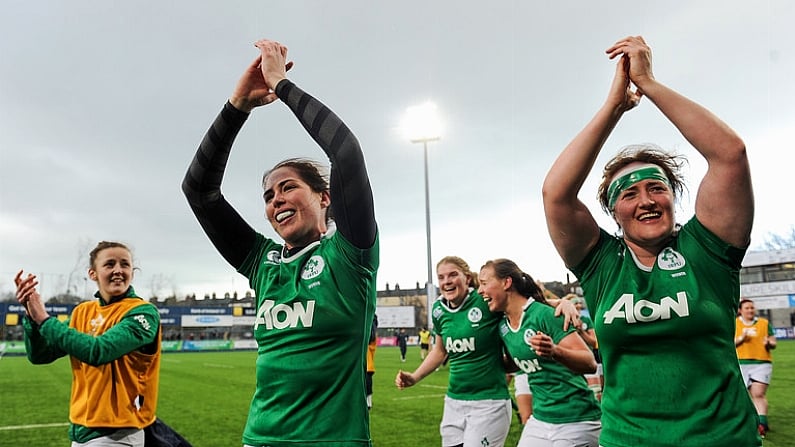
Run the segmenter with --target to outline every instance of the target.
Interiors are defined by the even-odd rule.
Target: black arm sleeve
[[[346,125],[326,106],[286,79],[279,82],[276,89],[277,96],[287,104],[310,135],[324,151],[329,159],[331,167],[330,178],[330,191],[333,214],[337,229],[344,238],[359,248],[371,248],[375,241],[376,229],[373,198],[363,154],[357,139]]]
[[[256,233],[231,206],[222,195],[220,188],[232,144],[249,114],[236,110],[228,101],[204,137],[190,165],[182,183],[182,189],[194,214],[202,228],[221,255],[237,270],[242,265],[256,239]]]

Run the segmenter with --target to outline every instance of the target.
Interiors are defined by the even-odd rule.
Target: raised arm
[[[367,173],[363,154],[356,138],[347,126],[325,105],[286,79],[279,82],[276,90],[277,94],[290,108],[310,135],[328,156],[331,167],[330,184],[331,204],[338,231],[358,248],[370,248],[375,241],[376,229],[372,191]]]
[[[182,189],[195,216],[208,237],[222,256],[236,269],[241,266],[254,242],[256,233],[231,206],[224,197],[220,188],[226,166],[234,139],[248,116],[227,102],[205,135],[186,173],[182,183]]]
[[[218,251],[234,268],[240,268],[256,238],[255,230],[243,220],[222,195],[220,187],[233,142],[252,110],[257,107],[269,104],[278,99],[276,95],[266,82],[262,70],[262,55],[258,55],[248,66],[239,80],[232,94],[204,137],[190,165],[182,183],[182,189],[199,223]],[[285,73],[292,65],[291,63],[281,67],[281,73]],[[286,53],[286,48],[281,47],[282,61]]]
[[[375,241],[376,227],[373,197],[362,151],[355,136],[336,114],[323,104],[288,80],[284,79],[277,84],[276,93],[290,108],[310,135],[324,151],[331,164],[330,183],[331,206],[338,231],[355,246],[361,248],[370,248]]]
[[[548,228],[552,241],[565,264],[570,267],[579,263],[598,241],[599,235],[599,228],[591,213],[578,197],[581,187],[590,172],[601,149],[610,134],[624,113],[637,105],[640,99],[640,93],[631,91],[628,75],[628,60],[622,57],[617,64],[614,78],[606,101],[587,125],[575,137],[557,158],[550,169],[544,181],[542,191],[545,212]]]
[[[290,108],[303,126],[328,157],[331,165],[330,182],[331,207],[338,231],[355,246],[361,248],[370,248],[375,241],[376,229],[373,198],[363,154],[357,139],[339,117],[321,102],[298,87],[286,78],[286,72],[292,66],[292,62],[286,62],[286,48],[277,42],[266,40],[260,40],[254,44],[261,52],[261,72],[266,85],[271,86],[276,95]]]
[[[611,57],[622,54],[630,59],[630,79],[659,109],[677,128],[688,141],[707,161],[708,169],[699,187],[695,204],[695,214],[701,223],[725,242],[740,248],[745,248],[749,246],[754,210],[753,193],[749,165],[744,142],[730,127],[705,108],[662,84],[653,77],[651,62],[651,50],[641,36],[623,38],[607,51]]]

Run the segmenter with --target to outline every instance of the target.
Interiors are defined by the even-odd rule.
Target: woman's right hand
[[[416,380],[412,374],[401,370],[399,370],[396,377],[395,382],[396,385],[399,389],[403,389],[412,386],[416,384]]]
[[[630,110],[637,106],[642,98],[643,94],[638,88],[633,91],[629,76],[630,64],[630,59],[628,55],[622,55],[617,62],[616,67],[615,75],[608,94],[608,103],[613,104],[618,111],[623,113]]]
[[[18,302],[25,307],[27,316],[37,324],[40,324],[50,316],[47,312],[36,287],[39,283],[35,275],[29,274],[24,279],[22,278],[23,270],[20,270],[15,277],[14,280],[17,287],[16,296]]]
[[[292,61],[284,64],[287,48],[274,42],[264,41],[259,41],[254,44],[261,52],[246,69],[237,84],[229,100],[235,108],[249,114],[254,108],[272,103],[278,98],[274,90],[278,83],[293,66]],[[279,59],[282,66],[275,69],[273,65],[274,59]],[[273,45],[278,45],[275,52]],[[264,73],[268,73],[267,81]]]

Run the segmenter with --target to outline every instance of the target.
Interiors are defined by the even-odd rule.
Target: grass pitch
[[[163,355],[158,415],[198,447],[240,446],[249,403],[254,389],[255,352],[211,352],[207,353],[168,353]],[[71,380],[68,361],[65,357],[50,365],[37,366],[29,364],[25,358],[5,356],[0,362],[0,447],[68,445],[67,427],[68,405]],[[374,445],[378,447],[440,446],[439,427],[447,381],[447,368],[434,373],[414,387],[401,391],[394,386],[394,378],[399,369],[414,370],[420,363],[419,349],[415,347],[409,349],[406,363],[401,363],[397,348],[383,347],[376,352],[376,373],[374,377],[374,405],[371,415],[371,429]],[[765,447],[795,447],[795,400],[791,397],[795,388],[795,341],[780,341],[774,355],[774,372],[769,394],[771,431],[764,443]],[[521,429],[515,416],[506,446],[516,446]]]

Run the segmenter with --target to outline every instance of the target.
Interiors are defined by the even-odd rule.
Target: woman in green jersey
[[[243,444],[253,446],[307,446],[346,447],[371,445],[365,385],[366,352],[374,319],[379,248],[372,193],[361,147],[353,133],[329,108],[285,77],[293,62],[286,62],[287,48],[276,41],[262,40],[255,43],[258,54],[245,70],[227,102],[202,141],[181,185],[196,218],[221,255],[240,273],[247,277],[256,294],[257,312],[253,328],[258,347],[255,390],[243,436]],[[235,137],[256,107],[284,103],[329,159],[331,165],[329,178],[315,163],[304,159],[287,159],[264,174],[262,181],[265,215],[273,230],[284,242],[272,239],[253,229],[222,195],[220,186]],[[266,145],[275,139],[264,131]]]
[[[503,361],[503,350],[498,333],[498,324],[501,317],[489,311],[488,306],[477,292],[477,278],[463,259],[455,256],[448,256],[439,261],[436,268],[441,295],[433,304],[432,317],[435,342],[431,350],[419,367],[413,372],[399,371],[395,381],[398,388],[403,389],[414,385],[436,370],[449,354],[449,380],[440,429],[443,447],[459,447],[503,446],[510,428],[511,414],[511,405],[505,378],[505,367]]]
[[[739,269],[750,238],[753,216],[753,196],[746,147],[738,135],[711,112],[656,80],[652,72],[651,50],[641,36],[621,39],[605,51],[611,59],[618,58],[614,78],[604,105],[556,159],[543,184],[543,199],[550,237],[565,263],[579,279],[594,322],[603,363],[605,384],[602,399],[602,431],[600,442],[604,447],[645,446],[747,447],[760,445],[752,402],[743,386],[733,342],[734,320],[739,294]],[[628,147],[606,164],[598,196],[603,209],[616,221],[621,234],[614,236],[601,229],[578,195],[608,137],[623,115],[638,105],[642,97],[647,97],[707,161],[707,171],[698,188],[694,216],[681,227],[675,223],[674,204],[684,188],[679,169],[683,160],[652,145]]]
[[[36,276],[19,271],[15,277],[17,300],[26,308],[27,314],[23,321],[28,359],[35,364],[49,363],[69,354],[73,379],[69,415],[70,424],[69,435],[73,447],[88,445],[144,447],[144,429],[156,420],[160,358],[160,316],[156,307],[137,296],[131,284],[134,272],[131,252],[123,243],[102,241],[90,252],[88,277],[97,283],[96,300],[77,304],[66,323],[49,315],[36,288],[38,284]]]
[[[479,292],[487,303],[490,311],[504,317],[500,319],[499,334],[514,363],[527,375],[529,385],[533,395],[533,413],[525,424],[518,446],[523,447],[562,447],[566,446],[597,447],[600,430],[600,407],[582,374],[596,371],[596,362],[592,352],[574,328],[563,329],[564,317],[555,317],[555,311],[547,303],[541,291],[531,276],[521,271],[515,263],[504,258],[486,262],[479,272]]]

